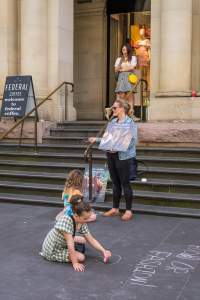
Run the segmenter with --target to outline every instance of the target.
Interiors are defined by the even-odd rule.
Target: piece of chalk
[[[110,258],[106,257],[103,259],[104,263],[107,263],[109,259]]]

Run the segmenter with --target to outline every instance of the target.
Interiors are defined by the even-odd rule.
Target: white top
[[[136,56],[132,56],[132,57],[131,61],[123,62],[122,62],[121,66],[124,67],[122,66],[130,67],[128,66],[132,67],[136,67],[137,63],[137,59]],[[116,59],[115,66],[116,67],[120,64],[121,58],[122,57],[119,57]]]
[[[150,40],[148,39],[141,40],[143,39],[139,40],[135,43],[139,46],[150,47]]]

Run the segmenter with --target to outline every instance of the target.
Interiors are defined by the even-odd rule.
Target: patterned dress
[[[128,77],[132,72],[129,72],[125,71],[123,72],[119,72],[119,74],[116,86],[115,92],[117,93],[124,92],[124,93],[132,91],[133,87],[133,85],[129,82]],[[118,57],[115,63],[115,67],[117,67],[121,65],[122,67],[124,66],[129,67],[133,67],[135,68],[137,64],[137,60],[135,56],[132,56],[132,57],[131,61],[123,62],[121,61],[121,57]]]
[[[63,216],[62,218],[57,221],[53,229],[51,229],[49,233],[47,235],[42,245],[42,250],[41,255],[45,258],[50,261],[67,262],[69,262],[69,255],[65,238],[64,237],[63,233],[68,233],[73,235],[74,231],[74,227],[72,218],[69,216]],[[89,233],[89,230],[87,224],[84,224],[80,226],[79,232],[84,235]]]

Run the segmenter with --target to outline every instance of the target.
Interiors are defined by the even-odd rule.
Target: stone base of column
[[[199,120],[200,112],[200,97],[193,97],[195,98],[189,97],[168,97],[166,98],[155,98],[151,99],[149,108],[148,109],[148,120],[151,121],[158,121],[179,120],[188,120],[192,121]]]
[[[67,101],[66,116],[66,120],[71,121],[75,121],[77,118],[77,112],[74,106],[73,99],[74,99],[72,93],[71,95],[69,92]]]
[[[35,142],[35,128],[34,119],[30,119],[32,120],[26,120],[24,123],[23,131],[22,136],[22,144],[26,144],[25,143],[29,144],[34,144]],[[42,140],[44,136],[48,136],[51,127],[55,127],[57,123],[42,120],[37,123],[37,143],[42,143]],[[18,144],[20,138],[21,126],[19,126],[13,130],[2,142],[5,143],[9,142],[10,143],[14,143]],[[0,122],[0,134],[4,133],[15,124],[15,122],[13,118],[3,118]]]
[[[200,121],[181,121],[175,120],[177,121],[164,121],[162,122],[150,121],[146,123],[138,123],[138,146],[164,147],[200,147]]]

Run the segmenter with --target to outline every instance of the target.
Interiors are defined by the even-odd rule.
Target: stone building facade
[[[84,119],[103,119],[103,111],[106,104],[108,78],[107,74],[108,46],[108,29],[107,0],[99,0],[0,0],[0,95],[2,96],[5,79],[7,75],[25,74],[32,75],[36,94],[38,101],[46,96],[63,81],[74,82],[75,88],[74,94],[68,93],[67,120]],[[191,98],[191,90],[197,91],[197,96],[200,96],[200,0],[151,0],[150,18],[151,22],[151,61],[150,84],[150,105],[148,109],[148,120],[198,120],[200,112],[200,98]],[[41,117],[46,120],[55,121],[60,121],[64,119],[65,104],[64,99],[64,92],[61,90],[44,105],[41,111]]]

